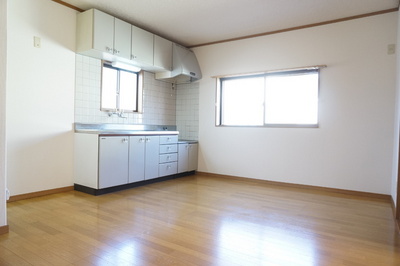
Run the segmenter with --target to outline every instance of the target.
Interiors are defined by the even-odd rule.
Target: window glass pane
[[[120,71],[120,93],[119,97],[120,101],[120,109],[126,111],[136,111],[137,109],[137,89],[136,91],[137,83],[137,74],[135,73],[124,71]]]
[[[102,78],[102,82],[101,103],[101,109],[116,109],[117,107],[117,101],[116,97],[117,93],[117,88],[118,70],[107,67],[103,67]]]
[[[264,77],[253,77],[255,78],[231,79],[223,80],[222,84],[221,100],[222,104],[221,117],[223,125],[263,125],[263,112],[264,90]]]
[[[318,71],[311,74],[294,74],[271,76],[266,76],[265,103],[265,124],[318,124]]]

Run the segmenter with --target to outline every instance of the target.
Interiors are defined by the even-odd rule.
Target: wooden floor
[[[75,191],[8,203],[9,234],[0,236],[0,265],[186,265],[387,265],[400,265],[400,239],[395,229],[390,203],[380,200],[293,188],[286,188],[254,182],[195,175],[96,197]]]

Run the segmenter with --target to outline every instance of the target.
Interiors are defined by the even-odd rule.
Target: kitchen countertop
[[[114,135],[178,135],[179,131],[176,130],[176,126],[156,125],[138,125],[116,124],[87,124],[75,123],[75,133],[82,133],[104,135],[109,135],[107,136]]]
[[[120,131],[116,130],[112,131],[105,131],[87,130],[81,130],[77,131],[74,132],[78,133],[86,133],[90,134],[107,135],[107,136],[114,135],[177,135],[180,133],[177,131],[137,131],[133,130],[129,131],[122,130]]]

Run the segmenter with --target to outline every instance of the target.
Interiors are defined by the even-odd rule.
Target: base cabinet
[[[99,170],[98,185],[99,189],[126,184],[128,183],[128,162],[129,140],[127,137],[99,137]]]
[[[178,173],[181,173],[193,171],[197,170],[198,164],[198,144],[196,143],[179,143],[178,146]]]
[[[189,168],[188,167],[188,159],[189,150],[188,148],[189,144],[185,143],[183,144],[178,144],[178,173],[180,173],[187,172]]]
[[[176,174],[177,174],[177,166],[178,154],[177,156],[178,148],[178,136],[176,135],[173,135],[169,136],[160,136],[159,163],[159,175],[160,177],[165,176]]]
[[[197,170],[198,166],[198,144],[189,144],[188,150],[189,148],[188,157],[188,171],[193,171]]]
[[[159,142],[160,136],[130,136],[129,139],[129,183],[151,179],[159,177],[158,168]]]
[[[80,187],[81,191],[94,195],[122,187],[134,185],[133,183],[139,182],[138,185],[151,182],[142,182],[149,179],[174,177],[177,173],[189,172],[197,169],[197,144],[177,144],[178,140],[178,135],[117,135],[113,136],[81,133],[75,133],[74,172],[74,181],[75,187]]]

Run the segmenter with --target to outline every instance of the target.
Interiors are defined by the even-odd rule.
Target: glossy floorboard
[[[75,191],[8,203],[9,234],[0,236],[0,265],[194,265],[400,265],[400,239],[395,229],[390,203],[386,201],[331,193],[273,186],[250,181],[242,181],[195,175],[96,197]]]

